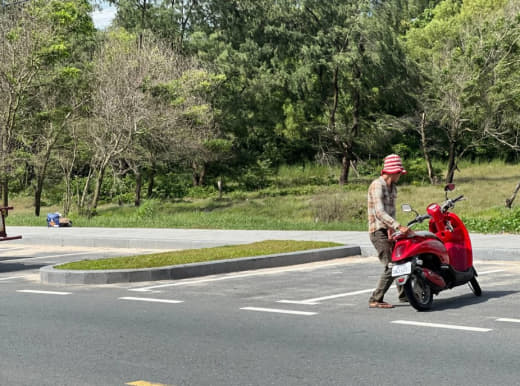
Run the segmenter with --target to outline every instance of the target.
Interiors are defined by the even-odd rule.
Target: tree
[[[112,160],[122,155],[131,144],[135,135],[138,131],[139,123],[143,113],[143,96],[142,87],[151,69],[145,55],[141,55],[135,43],[135,37],[121,30],[115,30],[108,33],[106,40],[94,57],[93,68],[95,83],[92,96],[92,113],[88,133],[88,145],[91,149],[92,157],[90,166],[95,178],[95,187],[88,211],[92,214],[96,210],[100,196],[102,183],[108,166]],[[87,178],[86,186],[90,183]]]
[[[0,99],[4,102],[0,103],[0,180],[4,206],[8,206],[9,188],[9,179],[12,175],[13,166],[16,162],[15,150],[19,147],[18,129],[22,104],[28,96],[36,76],[43,70],[42,61],[47,50],[52,47],[52,26],[47,23],[43,23],[37,12],[39,1],[22,7],[6,7],[0,15],[0,38],[2,42],[0,46]]]
[[[414,108],[414,100],[410,91],[416,82],[413,66],[407,62],[399,41],[390,21],[391,9],[386,4],[361,0],[353,2],[335,1],[331,7],[331,2],[306,1],[303,15],[306,19],[306,24],[311,26],[307,31],[302,48],[302,64],[306,69],[305,73],[299,70],[299,74],[315,80],[315,89],[320,90],[322,102],[326,109],[323,113],[323,137],[328,138],[328,144],[334,144],[341,160],[342,168],[339,180],[340,185],[347,183],[351,164],[356,158],[356,154],[374,135],[381,122],[393,117],[402,115]]]
[[[42,23],[47,23],[54,26],[50,45],[41,52],[41,69],[35,77],[33,85],[24,105],[24,124],[20,132],[24,146],[30,150],[31,155],[29,163],[35,173],[34,204],[36,217],[40,215],[41,198],[48,169],[55,148],[65,136],[71,121],[77,119],[88,98],[86,62],[94,44],[95,29],[89,14],[91,7],[86,0],[77,0],[66,2],[52,0],[45,3],[37,11]]]
[[[518,32],[517,23],[508,11],[514,2],[507,1],[469,0],[462,3],[454,0],[445,0],[432,10],[427,20],[421,20],[407,33],[407,45],[412,56],[420,65],[427,80],[422,103],[430,112],[431,119],[435,121],[444,134],[447,141],[447,163],[446,182],[452,182],[458,161],[467,152],[481,146],[490,138],[503,138],[502,134],[511,130],[502,130],[510,124],[502,125],[503,112],[513,106],[504,100],[504,82],[509,82],[510,76],[501,76],[509,72],[509,65],[516,62],[517,41]],[[496,22],[497,17],[502,22]]]

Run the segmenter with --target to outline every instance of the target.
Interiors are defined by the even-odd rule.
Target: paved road
[[[434,301],[434,310],[420,314],[406,304],[390,310],[369,310],[367,299],[381,269],[375,258],[363,257],[340,259],[329,262],[184,280],[101,286],[67,286],[43,285],[38,282],[37,265],[82,257],[92,252],[119,255],[123,250],[93,249],[85,247],[44,248],[9,244],[0,250],[0,335],[3,341],[0,365],[0,384],[19,385],[119,385],[129,384],[203,385],[414,385],[418,384],[461,385],[517,385],[520,378],[517,343],[520,338],[520,316],[517,305],[520,298],[520,263],[506,255],[503,260],[477,260],[476,265],[484,295],[477,299],[466,285],[440,294]],[[396,301],[395,290],[391,290],[387,300]]]
[[[367,232],[323,231],[280,231],[258,230],[216,230],[194,229],[163,229],[137,228],[133,229],[119,228],[80,228],[8,227],[9,235],[24,235],[22,240],[9,241],[9,245],[38,245],[106,248],[175,249],[199,248],[244,243],[265,240],[306,240],[331,241],[351,245],[357,245],[361,247],[363,255],[369,256],[374,255],[374,250],[369,240]],[[520,260],[520,235],[504,234],[492,235],[471,233],[471,237],[475,256],[482,259],[499,259]]]

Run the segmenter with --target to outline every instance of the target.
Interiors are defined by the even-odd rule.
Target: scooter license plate
[[[395,277],[409,274],[411,273],[412,265],[410,261],[406,263],[392,266],[392,277]]]

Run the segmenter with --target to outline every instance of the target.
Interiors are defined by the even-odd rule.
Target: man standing
[[[397,196],[397,190],[396,185],[401,175],[407,173],[402,164],[401,158],[395,154],[391,154],[384,158],[384,166],[380,177],[374,180],[371,184],[368,191],[368,213],[369,233],[370,239],[378,254],[379,259],[384,266],[384,271],[380,278],[376,288],[369,300],[369,308],[393,308],[393,305],[383,301],[384,296],[391,285],[393,281],[389,265],[391,258],[394,242],[390,239],[395,230],[407,234],[410,228],[403,226],[395,220],[396,214],[395,204]],[[408,301],[402,287],[398,285],[399,300],[403,302]]]

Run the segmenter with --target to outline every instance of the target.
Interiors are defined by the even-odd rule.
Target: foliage
[[[151,199],[175,203],[179,200],[230,199],[241,201],[307,196],[304,227],[312,227],[317,216],[319,226],[335,226],[351,219],[357,224],[362,220],[354,205],[338,191],[319,197],[322,187],[333,190],[338,181],[357,194],[364,190],[363,184],[379,173],[382,158],[393,151],[401,155],[409,172],[401,182],[419,187],[438,181],[442,171],[448,181],[464,177],[464,160],[492,159],[497,155],[511,162],[519,162],[520,131],[520,4],[514,0],[396,0],[380,1],[362,0],[298,1],[240,0],[178,1],[112,0],[119,10],[113,27],[105,31],[94,30],[88,0],[51,1],[35,0],[18,7],[6,5],[0,15],[0,96],[4,102],[0,108],[0,185],[5,206],[11,194],[33,194],[34,214],[38,216],[43,200],[75,215],[101,213],[96,207],[113,203],[146,207],[130,221],[153,224],[160,214],[152,211]],[[198,219],[187,220],[193,224],[225,224],[210,208],[201,209]],[[282,219],[272,226],[293,227],[295,223]],[[254,218],[261,224],[269,224],[268,214]],[[230,222],[239,223],[238,214],[229,215]]]

